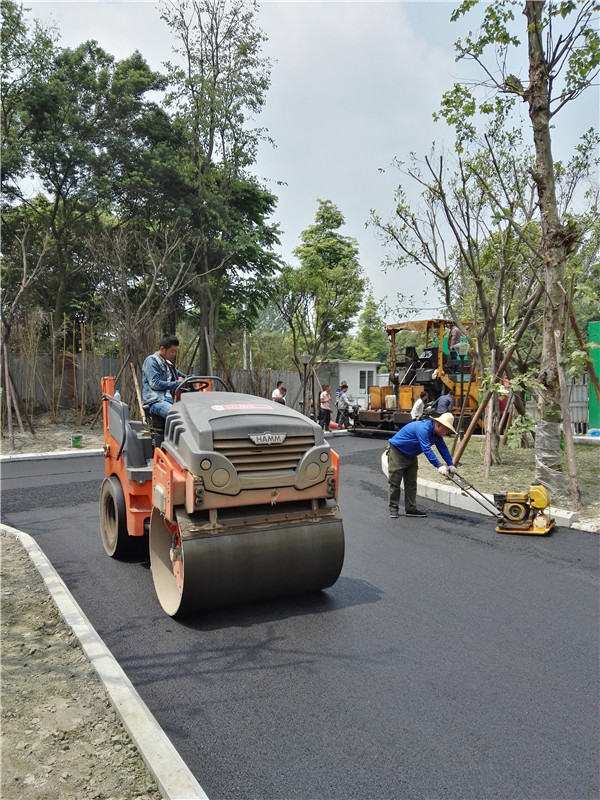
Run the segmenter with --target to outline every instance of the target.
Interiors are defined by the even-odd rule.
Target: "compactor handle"
[[[478,490],[465,478],[457,472],[453,473],[448,473],[447,478],[459,488],[462,492],[468,496],[484,509],[489,514],[499,519],[503,517],[488,498],[483,493]],[[490,505],[495,510],[491,510]]]

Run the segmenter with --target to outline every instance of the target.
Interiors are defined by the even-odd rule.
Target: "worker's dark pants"
[[[403,455],[395,446],[389,445],[388,464],[389,485],[388,504],[390,511],[398,511],[401,485],[404,480],[404,502],[406,511],[416,511],[417,482],[418,462],[417,457],[410,457]]]

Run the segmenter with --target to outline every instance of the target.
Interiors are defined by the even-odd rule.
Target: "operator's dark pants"
[[[398,510],[400,495],[401,484],[404,480],[404,497],[405,511],[416,511],[418,456],[410,457],[403,454],[391,444],[388,449],[388,475],[389,489],[388,500],[389,510],[394,512]]]

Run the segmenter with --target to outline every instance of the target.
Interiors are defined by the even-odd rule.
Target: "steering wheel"
[[[175,400],[178,401],[182,393],[195,392],[201,392],[211,388],[211,382],[207,379],[194,376],[189,376],[181,382],[179,384],[175,391]]]

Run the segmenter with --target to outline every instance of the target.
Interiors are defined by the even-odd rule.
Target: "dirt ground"
[[[2,750],[0,796],[6,800],[156,800],[162,796],[131,739],[114,712],[104,688],[75,637],[62,619],[36,568],[19,541],[4,533],[0,539],[2,617],[1,622],[2,666]]]
[[[1,592],[2,716],[2,750],[0,796],[5,800],[154,800],[163,797],[135,746],[114,711],[104,688],[75,637],[62,619],[38,572],[20,543],[10,536],[3,535],[0,540]],[[6,430],[0,442],[3,455],[73,450],[72,435],[81,435],[81,449],[97,449],[103,446],[102,419],[93,426],[73,424],[67,416],[57,425],[46,417],[34,421],[35,435],[14,429],[15,448],[11,447]]]
[[[103,435],[102,418],[86,420],[82,423],[69,412],[63,412],[59,421],[54,423],[47,414],[37,417],[33,420],[33,435],[24,421],[24,429],[22,433],[16,423],[13,427],[14,447],[11,442],[8,431],[4,427],[0,441],[1,454],[5,456],[27,453],[42,453],[80,449],[97,449],[103,447]],[[79,447],[73,448],[73,437],[81,437]]]

